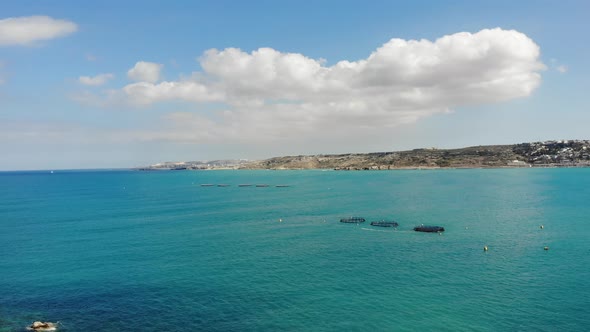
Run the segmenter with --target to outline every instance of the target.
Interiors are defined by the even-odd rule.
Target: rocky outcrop
[[[26,328],[29,330],[38,331],[55,331],[56,329],[56,324],[51,322],[46,322],[36,321]]]

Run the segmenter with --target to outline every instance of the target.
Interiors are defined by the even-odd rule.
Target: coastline
[[[435,169],[496,168],[533,168],[590,167],[590,140],[561,140],[503,145],[476,146],[454,149],[425,148],[403,151],[359,153],[284,156],[255,161],[240,159],[227,160],[180,162],[165,162],[140,168],[144,170],[201,170],[224,169],[268,169],[277,170],[328,169],[348,171],[355,170]]]
[[[139,168],[130,170],[137,171],[152,171],[156,172],[175,171],[232,171],[264,170],[281,171],[297,171],[306,170],[329,171],[390,171],[413,170],[451,170],[474,169],[526,169],[537,168],[541,169],[554,168],[590,168],[590,164],[571,165],[549,164],[544,165],[516,166],[463,166],[441,167],[417,166],[409,166],[385,168],[351,168],[345,169],[323,168],[288,168],[284,167],[276,168],[247,168],[243,167],[233,168],[229,167],[211,168],[189,169],[176,170],[170,169],[147,169]]]

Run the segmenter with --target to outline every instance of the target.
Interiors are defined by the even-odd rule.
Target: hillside
[[[359,154],[347,154],[296,156],[277,157],[264,160],[241,164],[239,169],[325,169],[348,170],[424,168],[444,168],[481,167],[485,168],[508,167],[555,167],[590,166],[590,140],[567,140],[565,141],[551,141],[505,145],[478,146],[456,149],[416,149],[408,151],[367,153]]]

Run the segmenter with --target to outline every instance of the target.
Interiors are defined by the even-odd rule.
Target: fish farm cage
[[[376,221],[370,223],[371,226],[386,227],[398,227],[399,225],[397,222],[393,221]]]
[[[340,222],[345,223],[361,223],[366,221],[364,218],[360,217],[350,217],[348,218],[344,218],[340,219]]]
[[[414,231],[423,232],[443,232],[445,231],[444,227],[438,226],[416,226],[418,227],[414,227]]]

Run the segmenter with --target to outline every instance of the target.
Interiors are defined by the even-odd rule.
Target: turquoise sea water
[[[0,172],[0,331],[20,331],[34,320],[60,321],[60,331],[559,331],[586,331],[590,329],[590,168],[469,170],[336,172],[332,171],[182,171],[156,172],[106,171]],[[411,228],[422,223],[445,226],[445,234],[414,233]],[[400,225],[397,230],[369,226],[370,220],[395,219]],[[368,222],[360,225],[338,223],[340,217],[363,216]],[[270,187],[237,187],[242,183],[267,183]],[[231,184],[227,187],[201,187],[202,183]],[[291,187],[276,188],[281,183]]]

